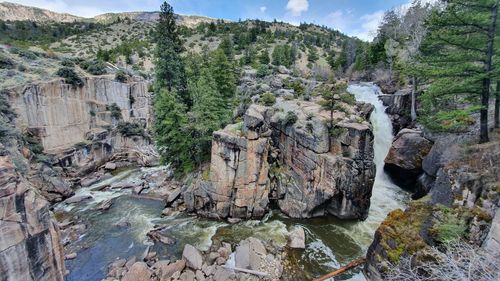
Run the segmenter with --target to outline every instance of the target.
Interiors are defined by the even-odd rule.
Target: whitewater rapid
[[[374,182],[371,200],[371,204],[368,217],[365,221],[361,221],[353,225],[351,229],[352,235],[356,236],[358,243],[367,248],[372,241],[374,232],[390,211],[400,208],[404,209],[405,203],[408,199],[408,194],[392,183],[388,176],[383,169],[384,165],[384,160],[388,153],[394,138],[392,124],[390,118],[385,112],[386,107],[378,97],[382,93],[378,87],[370,83],[361,83],[359,84],[353,84],[348,87],[348,92],[354,95],[357,101],[368,103],[374,105],[374,110],[370,118],[371,123],[373,127],[374,141],[374,162],[376,166],[376,174]]]

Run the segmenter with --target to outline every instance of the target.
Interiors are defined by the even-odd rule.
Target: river
[[[263,221],[245,221],[232,226],[223,222],[207,220],[179,213],[166,217],[159,217],[164,206],[163,202],[133,197],[128,190],[104,191],[96,191],[100,185],[119,182],[137,182],[145,173],[153,174],[166,167],[144,168],[124,171],[107,180],[77,191],[77,195],[90,194],[94,198],[82,204],[69,206],[62,203],[55,206],[55,212],[60,217],[67,217],[85,223],[89,229],[69,248],[78,253],[77,259],[65,261],[70,272],[66,281],[91,281],[103,279],[106,275],[108,265],[117,258],[142,257],[149,248],[156,251],[160,257],[173,259],[180,258],[184,244],[189,243],[203,250],[207,250],[213,240],[221,240],[235,243],[248,237],[253,236],[265,240],[270,240],[285,246],[288,232],[291,226],[300,225],[306,230],[306,250],[289,250],[289,261],[295,270],[285,273],[290,280],[308,280],[327,273],[364,255],[373,238],[373,234],[380,223],[391,210],[404,207],[408,195],[390,181],[383,170],[383,163],[392,142],[392,125],[383,105],[377,96],[381,92],[376,86],[367,83],[349,85],[348,91],[356,96],[357,100],[373,104],[375,109],[371,116],[374,133],[374,160],[377,169],[368,218],[364,221],[342,221],[332,217],[315,218],[306,220],[290,219],[276,211],[271,212]],[[167,226],[167,234],[178,239],[174,245],[156,245],[147,241],[146,233],[159,224]],[[336,280],[364,280],[360,268],[342,276]],[[110,199],[114,203],[108,211],[94,210],[95,205]],[[126,227],[119,227],[120,223]]]

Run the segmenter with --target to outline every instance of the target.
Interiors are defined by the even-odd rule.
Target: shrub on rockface
[[[0,55],[0,69],[10,69],[14,68],[15,64],[15,62],[11,59],[1,54]]]
[[[115,80],[120,82],[123,83],[127,82],[128,78],[128,76],[123,70],[119,70],[115,75]]]
[[[76,87],[82,87],[84,84],[84,82],[75,71],[73,68],[65,67],[61,67],[56,73],[56,75],[62,78],[64,78],[66,83],[72,85]]]
[[[121,134],[126,137],[137,136],[144,136],[144,129],[141,125],[137,123],[123,122],[119,122],[117,128],[120,133]]]
[[[106,65],[103,61],[99,60],[88,60],[90,61],[85,61],[80,63],[80,67],[89,73],[93,75],[102,75],[107,73],[106,66]]]
[[[272,94],[273,93],[267,92],[263,94],[259,100],[261,103],[267,106],[273,106],[276,101],[276,97]]]

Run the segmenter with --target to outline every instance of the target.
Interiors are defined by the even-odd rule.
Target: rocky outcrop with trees
[[[372,108],[365,104],[350,105],[343,102],[344,110],[334,111],[335,127],[330,133],[327,126],[330,114],[317,103],[310,101],[289,101],[279,98],[274,106],[253,104],[248,108],[241,123],[230,125],[223,130],[215,132],[213,138],[211,161],[208,179],[199,181],[183,194],[189,209],[203,215],[221,218],[245,218],[262,217],[268,208],[270,200],[276,201],[283,212],[292,217],[305,218],[330,214],[342,218],[366,218],[374,174],[372,138],[371,125],[366,121]]]

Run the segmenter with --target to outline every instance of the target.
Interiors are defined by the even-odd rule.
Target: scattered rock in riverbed
[[[95,210],[99,210],[103,211],[108,210],[110,209],[113,203],[112,203],[111,199],[107,200],[106,200],[100,203],[95,209]]]
[[[198,249],[197,250],[194,246],[187,244],[186,244],[184,248],[182,256],[186,261],[187,266],[191,268],[196,270],[201,269],[203,261],[201,254]]]
[[[152,230],[148,232],[147,236],[153,240],[153,241],[157,241],[167,245],[171,245],[175,243],[176,241],[176,239],[172,237],[171,237],[161,234],[160,230]]]
[[[303,228],[299,226],[297,226],[293,228],[293,229],[290,233],[288,245],[290,248],[301,249],[305,249],[305,233]]]
[[[152,272],[149,268],[146,263],[142,262],[136,262],[124,276],[122,280],[123,281],[149,281],[151,280]]]
[[[65,254],[65,259],[67,260],[71,260],[76,258],[77,257],[77,253],[73,252],[74,253],[70,253],[66,255]]]

